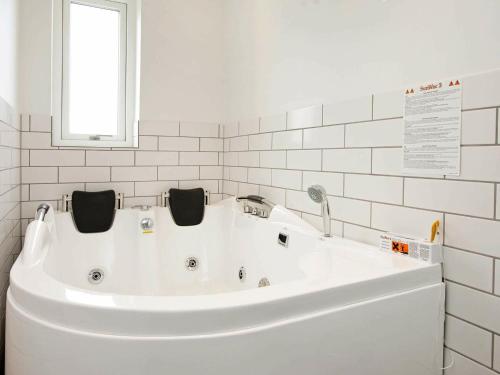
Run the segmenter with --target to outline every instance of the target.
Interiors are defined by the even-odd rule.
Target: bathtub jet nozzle
[[[308,188],[308,194],[311,199],[315,202],[321,204],[321,212],[323,220],[324,234],[325,237],[331,237],[331,216],[329,204],[327,196],[326,191],[323,186],[319,185],[313,185]]]

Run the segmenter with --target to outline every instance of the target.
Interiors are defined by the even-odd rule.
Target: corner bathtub
[[[441,375],[444,313],[444,293],[440,266],[381,252],[376,248],[340,238],[323,238],[319,232],[282,207],[276,206],[267,220],[243,213],[233,198],[207,207],[203,224],[191,227],[178,227],[174,223],[167,208],[117,210],[112,230],[97,234],[80,234],[74,227],[70,214],[49,212],[44,221],[35,220],[28,227],[23,251],[13,267],[7,300],[6,375],[137,375],[198,375],[331,374],[348,375]],[[154,225],[152,233],[144,233],[139,224],[142,218],[152,218]],[[89,281],[88,272],[99,268],[103,276],[98,284]],[[281,246],[277,240],[280,232],[288,236],[288,247]],[[197,261],[195,269],[187,268],[189,259]]]

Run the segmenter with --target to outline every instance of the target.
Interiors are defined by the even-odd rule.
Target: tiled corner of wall
[[[380,232],[390,231],[426,238],[432,221],[438,219],[443,223],[445,270],[447,282],[447,307],[446,344],[455,362],[454,369],[445,372],[450,375],[491,374],[500,372],[500,138],[499,130],[500,71],[463,78],[463,106],[461,175],[457,177],[439,176],[428,178],[421,176],[407,176],[402,173],[403,106],[404,98],[402,91],[377,94],[335,103],[326,103],[282,113],[226,124],[224,131],[224,196],[257,193],[292,210],[304,219],[320,229],[319,206],[312,203],[306,193],[307,187],[318,182],[326,187],[332,208],[334,232],[338,235],[377,245]]]
[[[5,304],[11,266],[21,250],[20,199],[21,194],[20,167],[21,150],[20,149],[20,121],[19,117],[14,110],[5,100],[0,97],[0,299],[0,356],[3,360],[5,316]]]
[[[221,136],[221,126],[216,123],[202,123],[148,120],[141,121],[139,127],[139,148],[98,148],[54,147],[51,143],[51,115],[26,114],[22,116],[21,144],[22,148],[21,164],[22,184],[21,214],[23,234],[29,221],[33,218],[37,206],[42,202],[50,202],[55,208],[59,206],[63,194],[70,194],[73,190],[96,191],[106,189],[112,189],[125,194],[125,206],[132,206],[138,204],[157,204],[159,195],[170,188],[181,188],[202,187],[210,192],[211,203],[222,199],[222,164],[223,140]]]

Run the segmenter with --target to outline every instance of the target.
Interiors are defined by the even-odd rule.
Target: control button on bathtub
[[[148,230],[152,229],[152,228],[154,224],[153,220],[150,218],[143,218],[140,222],[141,228],[144,230]]]

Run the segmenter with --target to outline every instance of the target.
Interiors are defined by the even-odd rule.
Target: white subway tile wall
[[[0,97],[0,358],[3,358],[4,347],[5,309],[6,294],[9,282],[9,274],[11,267],[21,250],[21,202],[21,123],[20,118],[6,101]],[[43,144],[46,140],[31,138],[26,142]],[[35,118],[34,127],[45,127],[47,125]]]
[[[402,173],[402,154],[404,97],[402,90],[334,103],[325,103],[284,113],[241,121],[245,125],[239,132],[237,125],[224,132],[224,196],[255,192],[290,209],[321,230],[320,207],[309,199],[306,192],[308,186],[319,183],[326,187],[332,208],[334,232],[338,235],[376,245],[382,231],[392,231],[422,238],[428,237],[431,223],[438,218],[442,224],[447,288],[446,365],[453,355],[456,364],[444,373],[448,375],[491,374],[500,373],[500,134],[499,129],[500,85],[500,71],[463,78],[462,161],[461,176],[407,176]],[[250,166],[246,154],[251,150],[259,153]],[[45,142],[41,139],[32,142]]]
[[[23,159],[21,170],[22,178],[22,227],[26,228],[28,221],[33,218],[37,204],[47,200],[56,206],[60,205],[62,195],[77,190],[95,191],[109,189],[124,193],[126,206],[137,204],[157,204],[159,195],[170,188],[181,188],[202,187],[209,190],[212,203],[221,199],[223,170],[222,161],[223,142],[220,124],[149,120],[139,122],[139,149],[60,148],[50,146],[51,117],[47,115],[34,115],[26,114],[21,116],[22,130],[21,143]]]

